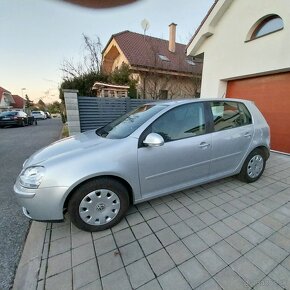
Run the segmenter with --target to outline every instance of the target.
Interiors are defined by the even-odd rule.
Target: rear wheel
[[[127,189],[124,185],[116,180],[109,178],[99,178],[87,182],[76,189],[68,203],[68,211],[74,225],[83,230],[88,231],[99,231],[107,229],[113,226],[119,222],[125,214],[129,206],[129,198]]]
[[[259,179],[263,173],[265,168],[266,163],[266,159],[265,155],[263,151],[259,149],[254,149],[249,155],[246,159],[244,163],[241,171],[238,176],[240,180],[250,183],[255,181]]]

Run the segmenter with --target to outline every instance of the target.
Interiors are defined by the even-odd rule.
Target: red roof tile
[[[15,102],[15,104],[12,104],[13,108],[17,108],[20,109],[24,108],[25,104],[25,100],[21,97],[18,95],[12,95],[13,98]]]
[[[131,66],[147,68],[152,68],[161,70],[177,72],[182,73],[194,73],[201,74],[202,66],[201,64],[192,65],[187,62],[187,58],[185,52],[186,47],[184,44],[176,43],[176,51],[173,53],[168,50],[169,41],[162,39],[149,36],[145,36],[142,34],[137,33],[128,31],[124,31],[113,35],[108,43],[109,44],[114,37],[119,46],[122,51],[128,60]],[[158,54],[162,55],[168,58],[170,60],[168,61],[161,60]]]

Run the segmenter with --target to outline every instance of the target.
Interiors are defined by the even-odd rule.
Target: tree
[[[129,87],[128,96],[131,98],[137,98],[137,91],[136,87],[137,83],[137,80],[134,80],[131,76],[130,68],[128,64],[122,63],[121,67],[116,69],[109,75],[108,80],[109,82],[113,84],[124,85],[128,85]]]
[[[26,93],[25,98],[26,102],[25,103],[25,108],[29,109],[34,106],[34,105],[33,101],[29,99],[28,95]]]
[[[63,80],[70,80],[68,79],[76,78],[93,73],[100,73],[101,69],[102,49],[103,48],[99,37],[97,36],[95,40],[84,34],[82,34],[84,42],[84,55],[82,56],[82,60],[76,63],[71,59],[64,59],[61,68],[62,73],[63,71]]]
[[[62,113],[63,110],[62,105],[60,102],[56,101],[54,101],[54,102],[47,105],[47,108],[49,112],[53,114],[58,113]]]

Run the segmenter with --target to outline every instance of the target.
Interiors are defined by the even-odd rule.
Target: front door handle
[[[251,137],[251,133],[250,132],[246,132],[244,135],[244,137],[248,137],[246,138]]]
[[[201,142],[199,146],[201,149],[207,148],[211,145],[205,142]]]

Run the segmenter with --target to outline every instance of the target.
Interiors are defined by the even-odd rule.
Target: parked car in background
[[[269,127],[261,113],[251,101],[228,99],[196,99],[176,101],[151,103],[142,106],[99,129],[90,131],[58,141],[32,155],[25,163],[14,187],[18,201],[27,217],[37,220],[62,220],[64,211],[68,210],[73,223],[82,230],[97,231],[106,229],[118,223],[127,211],[130,203],[134,204],[226,177],[236,175],[246,182],[253,182],[260,178],[264,170],[266,162],[269,157],[269,146],[270,142]]]
[[[34,121],[34,117],[32,116],[28,116],[25,112],[21,111],[5,111],[7,112],[2,112],[0,115],[0,128],[2,128],[6,126],[25,126],[32,125]]]
[[[45,112],[43,113],[45,113],[47,118],[51,119],[51,114],[47,111]]]
[[[41,120],[47,119],[47,118],[46,114],[42,111],[33,111],[31,112],[32,116],[34,116],[35,119],[43,119]]]

